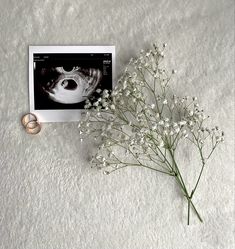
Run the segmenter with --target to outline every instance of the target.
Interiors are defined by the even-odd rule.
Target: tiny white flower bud
[[[162,120],[160,120],[158,124],[160,125],[164,125],[164,121]]]
[[[176,133],[179,133],[180,129],[178,126],[175,130]]]
[[[192,111],[190,111],[189,114],[189,116],[193,116],[194,112]]]
[[[163,147],[164,146],[164,142],[161,140],[159,144],[159,147]]]
[[[167,99],[164,99],[163,102],[164,106],[165,105],[168,103]]]
[[[185,121],[181,121],[180,120],[179,125],[182,126],[186,125],[187,122]]]
[[[113,110],[115,110],[115,105],[113,104],[109,107]]]

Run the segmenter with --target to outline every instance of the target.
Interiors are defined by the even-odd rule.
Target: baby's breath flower
[[[166,99],[163,100],[163,105],[166,105],[168,102],[168,100]]]
[[[157,123],[160,125],[164,125],[164,121],[162,120],[161,120]]]
[[[206,122],[209,117],[199,107],[196,97],[189,98],[188,96],[180,97],[171,94],[169,90],[170,77],[168,77],[168,71],[160,66],[164,56],[166,44],[165,43],[159,47],[154,43],[153,49],[146,52],[142,50],[138,59],[131,58],[128,66],[112,91],[105,89],[102,91],[99,87],[95,93],[96,98],[86,99],[85,104],[86,114],[78,126],[80,136],[82,140],[87,135],[94,138],[100,145],[94,157],[93,155],[91,162],[99,169],[106,169],[102,172],[106,175],[128,166],[136,166],[148,168],[175,178],[177,183],[182,190],[188,204],[189,211],[192,206],[200,222],[202,220],[192,201],[194,195],[201,177],[204,166],[218,144],[224,141],[224,132],[220,130],[217,126],[211,129],[206,126]],[[192,143],[198,151],[199,159],[201,166],[196,183],[193,188],[189,191],[180,172],[180,166],[176,155],[180,148],[181,143],[187,144],[187,149],[191,148],[188,143]],[[171,73],[175,74],[177,70],[172,70]]]
[[[181,126],[183,126],[187,124],[188,123],[184,120],[182,121],[180,121],[179,124]]]
[[[161,140],[158,145],[159,145],[160,149],[161,148],[164,146],[164,142]]]
[[[111,110],[115,110],[116,108],[114,104],[113,104],[110,106]]]

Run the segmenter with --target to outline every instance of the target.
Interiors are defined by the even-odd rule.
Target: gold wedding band
[[[31,113],[28,113],[26,114],[22,117],[21,122],[25,129],[28,134],[32,134],[34,135],[39,133],[41,129],[41,126],[37,119],[36,115],[35,115]]]
[[[32,121],[36,121],[37,119],[37,118],[34,114],[30,113],[28,113],[24,115],[21,120],[23,126],[26,127],[28,123],[28,122]]]

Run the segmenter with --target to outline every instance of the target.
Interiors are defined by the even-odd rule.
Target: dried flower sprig
[[[100,140],[101,144],[97,152],[92,158],[92,163],[99,169],[103,169],[106,175],[126,167],[144,167],[169,176],[173,177],[176,181],[188,203],[188,213],[187,224],[189,224],[190,218],[190,208],[194,210],[199,220],[203,221],[192,200],[195,194],[205,166],[218,144],[224,140],[224,134],[217,126],[211,129],[206,126],[206,122],[209,117],[205,115],[203,110],[200,108],[196,97],[178,97],[173,95],[169,85],[172,75],[176,73],[175,69],[170,73],[161,66],[164,55],[165,44],[160,48],[154,43],[153,49],[146,52],[142,50],[138,59],[131,59],[123,75],[120,79],[112,92],[105,90],[96,89],[100,97],[87,99],[85,107],[87,110],[84,119],[80,122],[79,127],[81,136],[90,136],[96,140]],[[187,187],[178,162],[177,153],[181,145],[186,144],[190,148],[188,144],[193,145],[196,150],[199,157],[200,169],[194,185],[191,190]]]

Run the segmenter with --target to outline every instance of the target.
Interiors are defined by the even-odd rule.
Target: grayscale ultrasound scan
[[[91,97],[95,100],[99,97],[97,92],[95,91],[97,88],[111,90],[112,88],[112,54],[107,53],[103,54],[101,53],[97,54],[64,54],[34,54],[33,61],[34,59],[34,92],[35,110],[75,109],[83,109],[85,104],[85,100]]]

